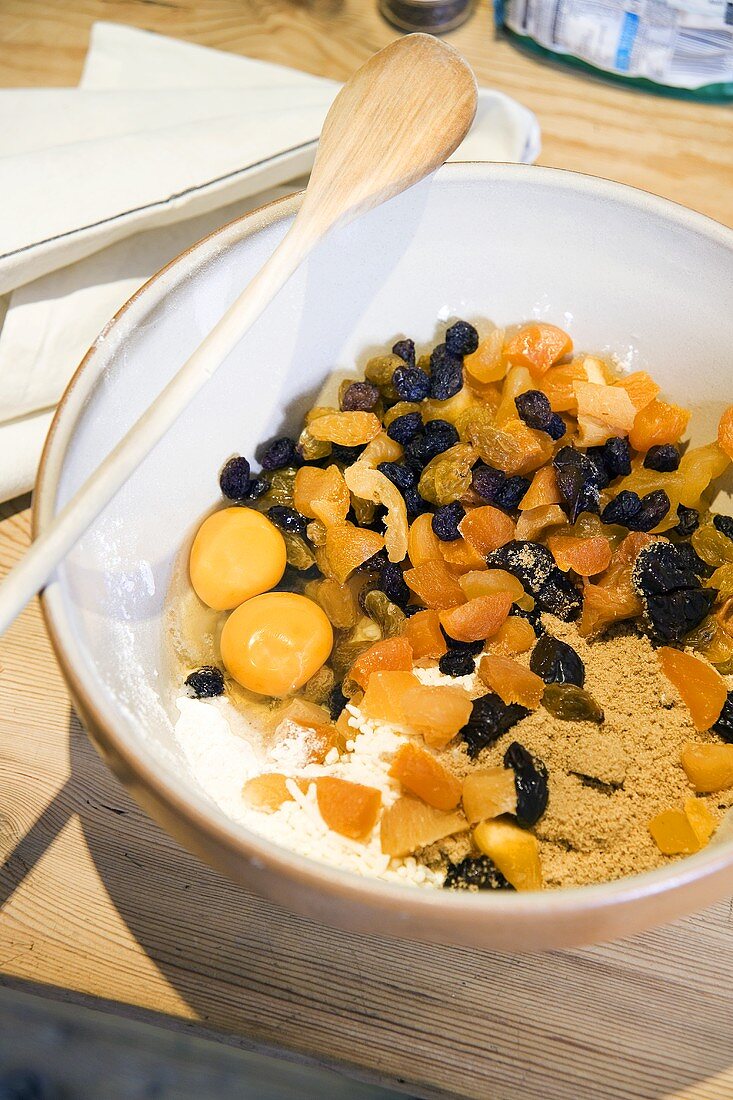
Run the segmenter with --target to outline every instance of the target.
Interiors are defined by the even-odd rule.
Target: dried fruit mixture
[[[531,890],[619,878],[700,850],[711,840],[733,796],[733,519],[709,510],[715,483],[733,458],[733,406],[722,414],[717,439],[696,448],[683,442],[690,412],[665,400],[646,372],[621,373],[607,360],[574,351],[570,335],[546,322],[484,332],[458,320],[434,349],[420,353],[408,338],[367,362],[362,379],[341,382],[337,404],[311,408],[297,437],[282,436],[263,446],[257,473],[243,456],[230,457],[219,474],[224,504],[202,523],[192,545],[185,617],[177,605],[171,611],[188,698],[178,703],[190,734],[193,705],[216,709],[216,723],[236,713],[255,718],[261,734],[229,796],[247,824],[298,850],[371,874],[454,890]]]

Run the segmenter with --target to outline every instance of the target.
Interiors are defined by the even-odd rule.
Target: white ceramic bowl
[[[196,788],[175,745],[170,718],[159,692],[163,642],[160,618],[173,560],[200,515],[216,501],[216,472],[228,454],[252,454],[257,443],[283,428],[295,428],[329,371],[359,363],[403,333],[429,343],[445,318],[490,318],[500,324],[545,317],[571,330],[576,347],[619,352],[634,367],[650,369],[671,397],[696,407],[693,435],[711,435],[720,406],[733,397],[728,363],[733,342],[733,233],[697,214],[644,193],[593,178],[548,169],[486,164],[450,164],[433,178],[333,236],[298,273],[69,557],[43,596],[48,626],[80,712],[102,754],[149,812],[191,849],[228,874],[288,907],[337,925],[412,938],[518,950],[547,948],[611,938],[668,920],[718,899],[733,887],[733,843],[718,843],[697,855],[654,872],[599,886],[543,893],[462,895],[383,884],[305,860],[232,823]],[[49,435],[36,499],[36,524],[40,531],[176,371],[282,237],[301,199],[294,196],[247,215],[199,243],[153,278],[109,324],[86,357],[67,392]]]

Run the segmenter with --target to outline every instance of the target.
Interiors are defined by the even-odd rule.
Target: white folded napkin
[[[77,89],[27,89],[0,91],[0,288],[7,309],[0,333],[0,501],[31,489],[41,448],[55,405],[79,361],[105,322],[153,272],[210,230],[273,197],[294,190],[311,167],[321,123],[340,85],[299,71],[217,51],[114,24],[94,24],[83,76]],[[503,94],[482,88],[477,119],[455,159],[532,161],[539,151],[539,129],[534,114]]]

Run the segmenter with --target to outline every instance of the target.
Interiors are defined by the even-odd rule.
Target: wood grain
[[[0,643],[0,968],[4,984],[38,987],[51,997],[98,1003],[119,1014],[149,1015],[166,1024],[242,1046],[277,1048],[351,1069],[423,1097],[458,1096],[495,1100],[729,1100],[733,1093],[733,941],[730,903],[635,939],[571,953],[519,958],[459,949],[411,945],[333,931],[290,915],[223,880],[180,849],[139,811],[93,752],[73,713],[34,603]],[[733,120],[728,110],[634,94],[542,65],[493,40],[486,3],[450,40],[468,56],[482,81],[513,94],[537,112],[543,129],[543,162],[603,175],[657,191],[733,225]],[[4,0],[0,7],[0,85],[74,84],[81,70],[92,21],[115,20],[342,79],[393,35],[370,0],[75,0]],[[28,500],[0,508],[0,574],[18,559],[29,539]]]

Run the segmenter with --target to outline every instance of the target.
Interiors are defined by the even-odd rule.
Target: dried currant
[[[549,426],[553,414],[549,399],[541,390],[528,390],[516,396],[514,400],[517,411],[521,420],[530,428],[542,431],[546,431]]]
[[[463,388],[463,375],[462,358],[448,351],[445,344],[440,344],[432,352],[430,358],[430,396],[435,400],[444,401],[454,396]]]
[[[185,684],[191,691],[194,697],[198,699],[211,698],[219,696],[224,693],[224,677],[221,671],[213,666],[203,666],[186,676]]]
[[[476,857],[468,856],[457,864],[450,863],[443,884],[443,888],[470,891],[489,890],[515,890],[489,857],[484,855]]]
[[[546,684],[557,683],[570,683],[582,688],[585,681],[585,668],[582,659],[570,645],[548,634],[544,634],[536,643],[530,657],[530,670],[541,677]]]
[[[516,818],[518,824],[525,828],[529,828],[537,823],[546,810],[549,796],[548,783],[548,772],[545,764],[540,758],[533,755],[517,741],[510,744],[503,758],[504,767],[510,768],[514,771],[517,800]]]
[[[440,541],[456,541],[462,537],[458,527],[466,513],[464,508],[459,501],[454,501],[439,508],[432,517],[432,530]]]
[[[673,472],[678,469],[680,462],[680,454],[678,448],[673,444],[663,444],[650,447],[646,454],[643,464],[644,467],[658,472]]]
[[[699,526],[700,520],[699,511],[693,508],[689,508],[679,503],[677,510],[677,524],[672,530],[673,533],[684,538],[689,538]]]
[[[727,537],[733,540],[733,517],[716,513],[712,518],[715,529]]]
[[[478,332],[474,326],[467,322],[458,320],[447,329],[445,339],[445,346],[448,352],[457,356],[464,356],[472,354],[478,348],[479,340]]]
[[[220,473],[219,483],[222,494],[228,499],[235,501],[241,501],[247,499],[250,485],[250,465],[247,459],[241,456],[234,456],[226,462]]]
[[[409,443],[423,427],[423,423],[421,414],[417,412],[411,412],[395,418],[389,425],[387,429],[387,435],[392,439],[403,447]]]
[[[403,339],[396,342],[392,348],[392,354],[398,356],[406,362],[408,366],[415,367],[415,345],[413,340],[409,339]]]
[[[339,717],[349,700],[343,692],[341,683],[336,683],[332,689],[328,701],[328,707],[331,718],[334,722]]]
[[[452,677],[458,677],[472,674],[475,670],[475,658],[468,650],[458,649],[450,649],[439,658],[438,665],[439,671],[444,675]]]
[[[280,469],[294,464],[297,460],[296,443],[291,437],[279,437],[268,444],[262,456],[261,463],[262,469],[269,471]]]
[[[367,381],[352,382],[342,394],[340,402],[341,411],[361,411],[368,412],[373,411],[380,401],[380,391],[375,385]]]
[[[471,715],[465,726],[459,731],[459,735],[466,744],[468,754],[473,760],[480,754],[481,750],[492,744],[501,736],[530,713],[528,709],[518,704],[505,704],[497,694],[489,693],[473,701]]]

